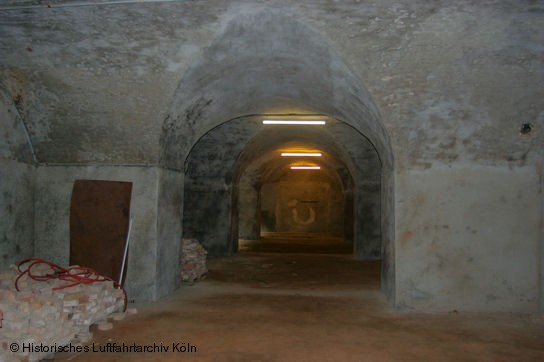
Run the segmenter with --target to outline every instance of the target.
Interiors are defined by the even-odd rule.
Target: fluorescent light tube
[[[290,125],[325,125],[327,121],[321,120],[267,120],[269,119],[261,121],[264,124],[271,124]]]
[[[290,168],[293,170],[320,170],[320,166],[291,166]]]
[[[282,151],[281,156],[288,157],[321,157],[323,153],[317,152],[283,152]]]

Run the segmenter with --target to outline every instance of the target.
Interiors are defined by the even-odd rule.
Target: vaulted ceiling
[[[30,160],[26,143],[30,143],[38,163],[82,163],[159,164],[180,170],[189,150],[206,132],[229,120],[254,114],[285,113],[316,113],[328,115],[360,130],[384,157],[395,158],[399,167],[426,167],[433,163],[472,161],[487,164],[524,164],[537,157],[544,139],[542,130],[544,102],[542,46],[544,24],[542,3],[533,1],[411,1],[403,4],[395,1],[210,1],[10,1],[0,4],[0,83],[5,106],[17,124],[3,143],[3,152],[17,154],[20,159]],[[528,137],[520,136],[519,128],[527,122],[535,131]]]

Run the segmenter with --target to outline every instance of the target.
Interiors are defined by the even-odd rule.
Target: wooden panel
[[[122,263],[125,242],[127,237],[130,214],[130,205],[132,186],[132,182],[127,182],[92,180],[76,180],[73,187],[70,214],[70,264],[93,268],[101,274],[118,281]]]

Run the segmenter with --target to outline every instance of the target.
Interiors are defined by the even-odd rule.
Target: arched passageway
[[[237,251],[238,238],[259,238],[262,222],[273,225],[271,231],[282,232],[327,232],[341,236],[353,241],[355,256],[360,259],[379,259],[381,255],[381,185],[381,163],[373,146],[366,138],[342,122],[329,118],[324,126],[268,126],[261,123],[264,115],[238,118],[225,123],[204,135],[191,150],[186,165],[183,234],[185,238],[195,238],[201,241],[211,255],[227,255]],[[281,157],[282,151],[316,150],[323,156],[309,161],[303,157]],[[290,166],[302,162],[315,164],[321,170],[291,170]],[[263,194],[270,196],[271,200],[261,200]]]
[[[382,259],[382,164],[376,149],[369,140],[344,122],[322,115],[314,115],[327,123],[319,126],[295,125],[265,125],[261,122],[271,115],[251,115],[230,120],[207,132],[192,148],[185,164],[183,238],[197,238],[208,251],[210,256],[231,255],[237,251],[239,239],[259,239],[263,231],[290,233],[320,233],[340,237],[352,245],[352,253],[357,259],[368,260]],[[305,156],[281,157],[282,153],[309,153],[321,154],[310,160]],[[291,165],[314,165],[320,170],[292,170]],[[292,119],[302,119],[310,117],[305,115],[288,115]],[[275,115],[276,118],[286,118],[286,115]]]
[[[187,73],[178,87],[170,113],[165,121],[161,141],[161,165],[165,168],[184,172],[182,237],[196,237],[206,246],[210,255],[230,255],[237,250],[238,236],[260,233],[265,210],[259,197],[275,188],[274,199],[283,200],[274,216],[275,225],[286,230],[308,230],[312,227],[327,225],[326,231],[339,233],[353,242],[353,254],[360,259],[382,259],[382,288],[390,300],[394,298],[394,280],[393,159],[388,137],[372,99],[360,81],[330,49],[320,35],[294,18],[275,17],[273,13],[255,13],[233,18],[222,34],[206,51],[201,62]],[[277,154],[282,148],[311,148],[323,151],[321,180],[313,179],[311,188],[329,187],[335,190],[323,201],[288,194],[297,187],[302,190],[302,176],[294,176],[287,171],[288,162]],[[322,118],[327,121],[324,127],[274,127],[262,124],[262,119],[271,117],[290,118]],[[320,201],[336,211],[332,214],[301,207],[301,201]],[[238,36],[240,31],[252,35],[241,42]]]
[[[337,120],[325,117],[327,124],[322,126],[262,126],[257,134],[248,145],[237,162],[235,186],[235,218],[240,228],[236,236],[245,239],[258,239],[263,232],[288,233],[319,233],[341,237],[352,244],[353,253],[358,259],[372,260],[381,258],[380,191],[381,163],[374,148],[367,139],[357,132],[346,132],[346,125]],[[282,157],[281,154],[312,153],[322,156],[309,158],[305,156]],[[314,165],[318,170],[290,169],[298,165]]]

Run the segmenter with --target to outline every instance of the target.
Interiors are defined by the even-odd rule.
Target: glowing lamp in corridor
[[[263,124],[285,125],[325,125],[327,121],[321,120],[271,120],[267,119],[262,121]]]
[[[320,170],[320,166],[291,166],[290,168],[293,170]]]
[[[318,152],[283,152],[282,151],[281,156],[286,157],[321,157],[322,155],[322,153]]]

